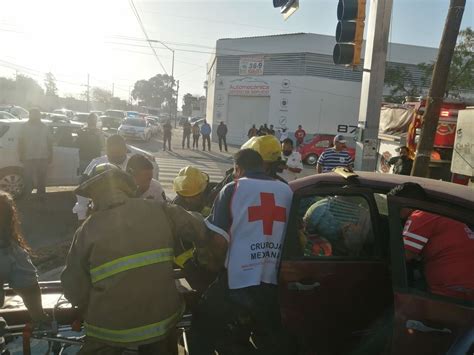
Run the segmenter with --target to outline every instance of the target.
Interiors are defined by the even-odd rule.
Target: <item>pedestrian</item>
[[[153,179],[153,173],[154,167],[150,160],[141,154],[133,154],[128,160],[126,170],[135,180],[137,187],[137,197],[161,201],[166,202],[166,196],[163,187],[157,180]]]
[[[344,136],[340,135],[336,135],[333,140],[334,146],[325,150],[321,155],[318,160],[316,169],[318,173],[323,173],[330,172],[334,169],[340,167],[348,168],[349,169],[353,169],[353,160],[351,156],[346,149],[346,140]]]
[[[253,124],[251,128],[249,130],[247,135],[249,139],[258,135],[258,131],[255,124]]]
[[[24,189],[26,197],[30,196],[35,185],[38,197],[44,198],[46,191],[46,180],[48,165],[52,163],[52,150],[53,142],[51,133],[49,129],[45,124],[41,122],[41,112],[36,108],[29,110],[29,120],[21,126],[18,143],[18,152],[20,161],[23,163]]]
[[[303,165],[301,156],[300,152],[294,151],[293,141],[287,137],[282,143],[282,158],[286,163],[284,170],[279,175],[286,181],[291,181],[296,180],[303,169]]]
[[[306,132],[302,127],[302,125],[299,125],[297,130],[295,131],[296,145],[297,149],[301,144],[303,144],[305,136],[306,136]]]
[[[193,125],[192,129],[193,141],[193,149],[199,149],[199,148],[200,128],[198,123],[197,122]]]
[[[411,172],[413,164],[413,159],[410,158],[410,151],[408,147],[404,146],[399,148],[400,155],[392,158],[387,162],[391,167],[393,164],[393,173],[401,175],[411,175]]]
[[[141,354],[153,354],[178,355],[176,325],[183,315],[184,305],[176,287],[173,271],[174,245],[181,240],[188,240],[196,244],[196,248],[206,248],[207,233],[202,216],[188,212],[178,206],[155,201],[136,198],[136,184],[130,175],[110,164],[103,164],[96,167],[96,174],[79,186],[75,193],[92,200],[94,207],[91,215],[76,232],[66,260],[66,265],[61,275],[61,282],[65,296],[84,320],[85,338],[80,354],[122,354],[126,349]]]
[[[166,151],[166,143],[168,143],[168,149],[169,151],[173,150],[171,148],[172,130],[172,126],[170,120],[167,120],[163,126],[163,151]]]
[[[257,134],[258,136],[262,136],[267,135],[268,131],[267,133],[267,130],[264,125],[261,125],[259,129]]]
[[[192,131],[192,127],[190,122],[186,120],[183,125],[183,130],[182,149],[186,148],[185,147],[185,142],[187,143],[186,145],[189,150],[190,148],[190,138]]]
[[[270,125],[269,129],[269,133],[270,135],[274,135],[275,137],[275,132],[274,125]]]
[[[106,154],[91,161],[83,173],[83,180],[89,177],[92,173],[95,167],[100,164],[109,163],[113,164],[123,170],[125,170],[128,161],[126,141],[119,135],[111,135],[106,142]],[[79,222],[85,221],[89,207],[90,200],[81,196],[77,196],[77,202],[73,209],[73,213],[77,214]]]
[[[80,160],[79,169],[80,173],[82,174],[91,161],[96,158],[102,156],[102,142],[103,138],[101,132],[97,127],[97,117],[94,113],[90,113],[87,119],[87,127],[81,130],[78,135],[77,141],[77,145],[79,149],[79,162]]]
[[[213,254],[216,260],[220,260],[220,273],[216,281],[210,286],[193,314],[190,336],[190,353],[194,355],[214,354],[219,340],[225,337],[228,324],[249,313],[258,331],[259,354],[289,354],[281,343],[284,338],[278,301],[277,274],[281,250],[292,200],[292,192],[289,186],[265,174],[262,156],[254,149],[242,149],[234,157],[234,176],[236,180],[226,185],[217,197],[211,214],[206,221],[210,233],[221,246],[220,252]],[[259,247],[260,254],[251,251]],[[272,213],[267,213],[269,207]]]
[[[210,153],[211,149],[211,142],[210,138],[211,132],[212,131],[211,126],[207,122],[205,119],[204,122],[201,128],[201,133],[203,137],[203,151],[205,151],[206,141],[208,145],[208,150]]]
[[[287,131],[287,128],[282,128],[281,134],[280,137],[280,142],[282,142],[286,139],[289,138],[289,135]]]
[[[228,152],[228,150],[226,140],[226,136],[228,132],[228,129],[225,123],[221,121],[217,129],[217,133],[219,144],[219,148],[222,153],[222,146],[224,143],[225,151]]]
[[[29,254],[30,250],[22,235],[20,228],[20,218],[14,200],[8,193],[0,191],[0,297],[0,309],[3,305],[4,301],[4,295],[3,286],[6,282],[22,299],[34,323],[47,321],[47,318],[42,307],[41,291],[38,282],[37,270],[31,261]]]

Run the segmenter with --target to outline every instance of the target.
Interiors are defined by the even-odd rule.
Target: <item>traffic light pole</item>
[[[385,68],[388,46],[388,42],[393,0],[371,0],[368,21],[368,27],[364,59],[359,112],[358,133],[356,149],[355,169],[362,171],[375,171],[377,159],[378,136],[380,113],[384,84]]]

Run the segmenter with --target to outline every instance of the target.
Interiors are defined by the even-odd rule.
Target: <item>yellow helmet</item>
[[[174,191],[178,194],[185,197],[190,197],[195,196],[204,191],[208,185],[209,179],[208,175],[197,168],[192,166],[188,166],[183,168],[179,171],[178,176],[174,179],[173,186]]]
[[[250,138],[248,141],[241,146],[241,149],[251,149],[257,151],[261,156],[264,161],[269,162],[273,162],[278,161],[281,157],[281,144],[275,136],[271,135],[264,135],[266,136],[254,137]]]

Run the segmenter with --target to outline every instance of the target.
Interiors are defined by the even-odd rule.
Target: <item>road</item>
[[[148,142],[128,142],[130,144],[147,151],[153,154],[156,158],[157,163],[160,169],[159,179],[166,193],[170,198],[175,196],[172,186],[173,181],[181,168],[190,165],[197,167],[209,175],[211,180],[216,182],[221,180],[225,174],[225,171],[233,166],[232,156],[239,148],[229,146],[229,152],[220,152],[217,143],[212,142],[211,147],[211,152],[203,151],[201,144],[199,150],[183,149],[181,145],[182,139],[182,130],[179,128],[173,131],[172,144],[172,151],[163,151],[163,144],[161,138],[154,138]]]

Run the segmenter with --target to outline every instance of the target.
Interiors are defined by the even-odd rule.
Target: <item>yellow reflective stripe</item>
[[[119,343],[131,343],[148,340],[166,335],[170,329],[174,327],[184,312],[184,306],[181,306],[179,310],[170,317],[159,322],[135,328],[118,330],[107,329],[95,326],[85,322],[85,327],[86,335],[95,338],[107,341]]]
[[[163,249],[157,249],[145,252],[123,257],[113,260],[90,270],[92,282],[94,283],[127,270],[129,270],[149,265],[173,260],[173,248],[165,248]]]
[[[174,263],[181,268],[183,268],[187,261],[192,258],[194,253],[194,249],[189,249],[186,251],[174,258]]]

